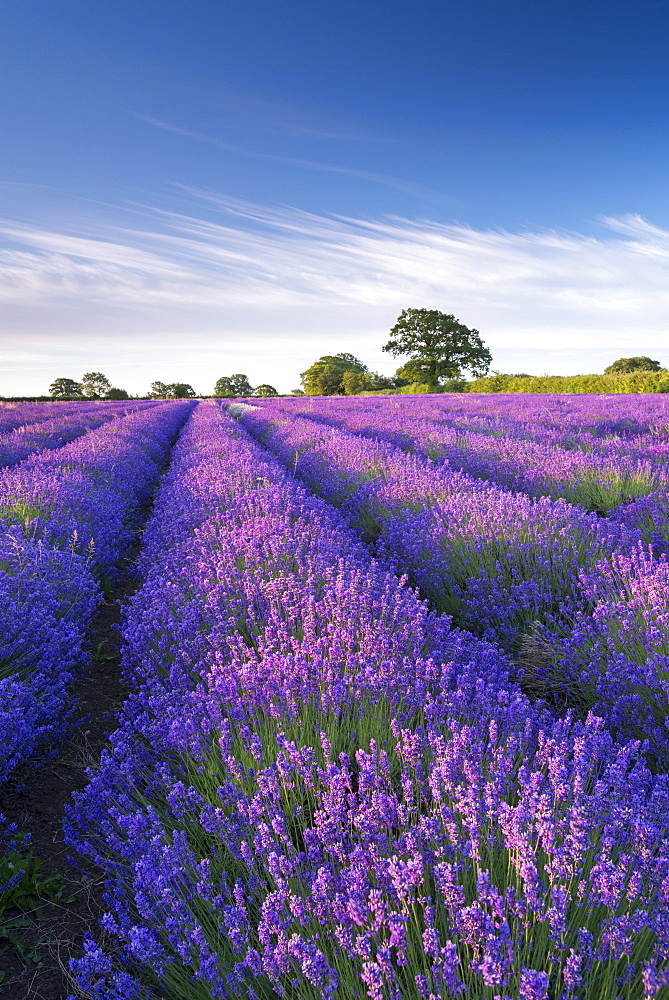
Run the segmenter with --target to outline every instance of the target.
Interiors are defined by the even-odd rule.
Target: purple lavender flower
[[[549,977],[544,971],[523,968],[521,972],[519,988],[519,996],[520,1000],[549,1000]]]

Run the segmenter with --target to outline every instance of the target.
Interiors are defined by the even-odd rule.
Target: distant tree
[[[273,397],[278,396],[277,390],[272,386],[268,384],[261,384],[253,389],[253,396],[264,397]]]
[[[614,375],[631,373],[641,371],[656,372],[665,370],[658,361],[653,360],[646,356],[637,356],[628,358],[621,358],[605,368],[604,373]]]
[[[245,374],[238,373],[230,376],[225,376],[218,379],[214,389],[214,396],[233,397],[248,396],[252,395],[254,390]]]
[[[81,389],[86,397],[95,399],[104,397],[112,387],[108,378],[103,374],[99,372],[90,372],[83,375],[81,382]]]
[[[396,379],[390,376],[384,376],[377,372],[369,372],[369,383],[368,388],[375,391],[387,389],[391,389],[396,387]]]
[[[437,386],[440,379],[459,377],[464,369],[469,369],[476,375],[484,375],[489,369],[492,359],[477,330],[468,328],[462,324],[451,314],[444,314],[437,310],[419,309],[407,309],[402,311],[395,325],[390,332],[391,338],[382,350],[395,356],[408,355],[410,360],[424,363],[428,385]]]
[[[195,391],[190,384],[182,383],[173,383],[166,386],[167,393],[166,394],[167,398],[174,398],[178,399],[189,398],[194,398],[196,395]]]
[[[291,395],[299,397],[300,396],[304,396],[305,394],[304,390],[300,388],[295,389],[291,390]]]
[[[168,396],[169,390],[168,386],[160,381],[154,381],[151,385],[149,396],[152,398],[165,398]]]
[[[82,390],[80,384],[70,378],[56,378],[50,387],[50,395],[55,398],[73,397],[82,396]]]
[[[347,394],[343,381],[344,375],[348,372],[368,375],[368,370],[366,366],[350,353],[343,352],[333,356],[323,356],[301,375],[301,381],[306,395],[342,395]]]
[[[104,397],[108,400],[126,400],[130,398],[129,394],[126,390],[115,387],[111,387]]]

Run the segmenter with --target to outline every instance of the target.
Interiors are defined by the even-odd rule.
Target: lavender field
[[[123,681],[129,693],[104,750],[66,810],[63,835],[78,864],[103,883],[104,917],[67,957],[72,997],[101,1000],[669,1000],[669,397],[452,395],[20,405],[0,410],[0,800],[14,773],[57,748],[75,711],[74,681],[87,667],[95,610],[123,577],[137,585],[121,610]],[[7,824],[0,849],[10,852],[18,831]]]

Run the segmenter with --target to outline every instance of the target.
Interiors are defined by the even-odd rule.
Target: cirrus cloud
[[[101,368],[132,391],[144,391],[151,379],[178,375],[206,392],[218,373],[247,370],[253,382],[270,381],[285,391],[296,385],[299,372],[321,353],[350,349],[373,367],[393,368],[380,349],[398,312],[407,306],[438,308],[479,329],[502,370],[595,371],[622,353],[652,353],[669,364],[669,234],[636,215],[603,219],[599,236],[557,231],[485,231],[462,225],[399,218],[361,219],[313,214],[295,208],[258,206],[212,192],[179,189],[196,207],[188,214],[135,205],[143,224],[132,228],[110,225],[67,231],[10,221],[0,222],[0,301],[6,362],[0,392],[38,392],[64,367]]]

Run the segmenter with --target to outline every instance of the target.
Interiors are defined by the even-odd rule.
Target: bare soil
[[[37,951],[37,961],[23,961],[15,951],[6,950],[0,956],[0,968],[6,976],[0,986],[0,1000],[63,1000],[76,992],[68,974],[68,958],[82,954],[82,940],[87,931],[96,936],[98,919],[104,911],[101,886],[67,860],[70,849],[64,844],[63,821],[65,807],[74,792],[83,789],[87,783],[86,768],[96,766],[109,734],[116,726],[115,714],[120,708],[127,694],[120,677],[120,641],[119,624],[121,603],[135,588],[127,579],[100,605],[91,636],[92,659],[84,664],[72,688],[72,695],[77,704],[75,716],[64,739],[46,756],[22,765],[2,789],[0,795],[0,812],[30,835],[32,853],[41,859],[40,878],[57,872],[62,879],[62,900],[44,906],[24,935],[27,943]]]

